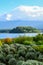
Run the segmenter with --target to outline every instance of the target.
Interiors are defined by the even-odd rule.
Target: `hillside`
[[[34,37],[25,36],[21,36],[14,38],[10,38],[0,39],[0,65],[43,65],[43,34],[39,34]]]
[[[25,26],[23,27],[24,26],[19,26],[19,27],[14,28],[9,32],[12,33],[34,33],[41,32],[37,29],[29,26]]]
[[[11,29],[6,29],[0,30],[0,33],[36,33],[41,32],[37,29],[29,26],[21,26]]]

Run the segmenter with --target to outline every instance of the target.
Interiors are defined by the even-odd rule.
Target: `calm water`
[[[14,38],[20,36],[25,36],[23,35],[28,36],[35,36],[39,33],[21,33],[23,34],[19,33],[20,34],[16,33],[18,34],[14,33],[16,34],[4,33],[0,33],[0,39],[3,38]]]

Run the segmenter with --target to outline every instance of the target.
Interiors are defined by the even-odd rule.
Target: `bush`
[[[35,60],[29,60],[24,64],[22,65],[43,65],[43,63],[40,62]]]
[[[18,50],[22,50],[27,51],[27,48],[26,47],[22,45],[22,46],[19,47]]]
[[[15,57],[18,61],[19,56],[18,52],[17,54],[14,54],[14,59]]]
[[[26,57],[26,59],[36,59],[37,57],[37,55],[33,52],[27,52]]]
[[[41,54],[39,54],[38,60],[43,61],[43,55]]]
[[[1,65],[5,65],[7,64],[1,63],[0,64]]]
[[[2,46],[2,42],[0,40],[0,46]]]
[[[18,50],[19,57],[20,56],[26,57],[25,56],[26,53],[25,50]]]
[[[21,61],[21,60],[17,62],[17,65],[23,65],[24,61]]]
[[[19,59],[20,60],[24,61],[25,60],[24,57],[20,56]]]
[[[32,47],[34,48],[34,49],[38,51],[43,53],[43,45],[37,45]]]
[[[36,45],[43,45],[43,41],[41,40],[42,41],[38,40],[40,41],[36,42]]]
[[[11,38],[8,38],[4,39],[4,42],[8,44],[11,44],[12,43],[12,39]]]
[[[26,45],[31,45],[32,43],[33,42],[29,41],[26,40],[22,43]]]
[[[2,51],[2,47],[0,45],[0,54]]]
[[[27,60],[26,62],[22,61],[20,61],[16,64],[19,65],[43,65],[43,63],[35,60]]]
[[[10,51],[10,46],[8,44],[4,44],[2,47],[2,51],[6,53],[7,55]]]
[[[43,45],[39,45],[38,48],[39,46],[39,51],[43,53]]]
[[[33,48],[31,47],[27,50],[30,52],[35,52],[37,51]]]
[[[15,58],[13,58],[9,60],[8,64],[11,65],[16,65],[17,61],[16,62]]]
[[[33,38],[33,39],[35,42],[39,41],[43,41],[43,34],[38,34],[38,35]]]
[[[17,46],[13,44],[11,44],[10,47],[10,52],[8,53],[12,53],[15,54],[17,51]]]
[[[5,58],[1,53],[0,55],[0,60],[1,62],[5,62]]]
[[[33,41],[33,39],[34,38],[25,36],[21,36],[17,38],[15,38],[15,42],[17,43],[24,44],[22,43],[26,40],[29,41]]]
[[[13,58],[13,55],[12,54],[8,54],[6,57],[6,61],[8,61]]]
[[[17,45],[15,44],[10,44],[10,46],[9,44],[10,48],[14,48],[17,49]]]

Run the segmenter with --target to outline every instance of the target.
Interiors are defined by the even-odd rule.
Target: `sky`
[[[3,28],[8,28],[8,27],[11,28],[13,25],[12,24],[15,24],[15,22],[14,23],[11,22],[11,23],[8,24],[8,23],[7,24],[5,22],[2,22],[2,21],[10,21],[10,20],[25,20],[26,21],[27,20],[28,21],[29,20],[33,21],[34,19],[35,21],[43,21],[43,0],[0,0],[0,20],[1,22],[0,23],[1,25],[0,25],[0,29],[3,29]],[[24,25],[24,23],[22,23],[22,25]],[[26,22],[25,23],[26,24]],[[9,25],[11,25],[9,26]],[[42,23],[42,22],[41,22]],[[20,23],[21,24],[21,23]],[[17,24],[18,25],[18,24]],[[39,24],[38,24],[39,25]],[[16,25],[15,25],[16,26]]]
[[[43,0],[0,0],[0,15],[5,13],[8,12],[12,11],[15,7],[22,5],[29,6],[42,6],[43,8]]]

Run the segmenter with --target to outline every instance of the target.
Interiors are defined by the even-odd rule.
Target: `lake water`
[[[39,33],[16,33],[12,34],[8,33],[0,33],[0,39],[5,38],[14,38],[20,36],[35,36]]]

